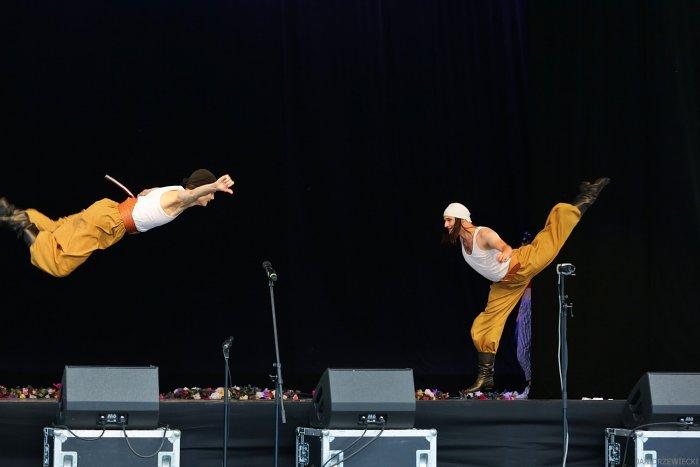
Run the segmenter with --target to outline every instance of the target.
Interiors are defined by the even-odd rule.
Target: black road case
[[[43,467],[180,467],[180,430],[168,430],[164,433],[164,429],[152,430],[126,430],[127,440],[122,430],[79,430],[69,430],[56,428],[44,428],[44,444]],[[142,455],[148,455],[158,452],[154,456],[147,458],[138,457],[131,449]]]
[[[368,445],[369,442],[379,434],[381,430],[367,430],[362,439],[353,444],[362,435],[365,430],[341,430],[305,428],[299,427],[296,432],[296,467],[345,467],[344,460],[348,459],[347,465],[354,467],[376,466],[387,467],[436,467],[437,431],[433,429],[417,429],[385,430],[381,436]]]
[[[609,428],[605,430],[605,467],[624,466],[646,466],[683,465],[687,466],[700,465],[700,431],[649,431]]]

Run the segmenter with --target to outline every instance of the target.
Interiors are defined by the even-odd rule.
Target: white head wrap
[[[447,216],[466,220],[471,223],[470,211],[463,204],[457,203],[452,203],[447,206],[444,212],[443,217]]]

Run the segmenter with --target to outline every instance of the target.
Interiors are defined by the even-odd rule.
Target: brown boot
[[[494,386],[494,373],[495,353],[478,352],[478,375],[476,381],[468,388],[463,391],[465,393],[472,393],[477,391],[486,392],[491,391]]]
[[[39,231],[35,224],[31,223],[26,211],[15,210],[13,215],[9,216],[0,217],[0,224],[12,230],[17,234],[18,238],[22,238],[25,243],[30,247],[34,242],[39,233]]]
[[[30,248],[35,241],[40,232],[35,224],[31,223],[22,230],[22,238],[25,243]]]
[[[591,183],[583,181],[579,187],[580,191],[579,194],[572,203],[573,205],[577,207],[582,214],[593,204],[604,187],[610,182],[610,178],[602,177]]]

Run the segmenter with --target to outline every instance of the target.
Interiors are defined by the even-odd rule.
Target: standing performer
[[[16,232],[18,237],[22,237],[29,248],[32,264],[55,277],[65,277],[86,261],[94,251],[108,248],[118,242],[127,233],[139,233],[169,223],[187,209],[194,206],[205,206],[213,199],[216,192],[234,193],[231,189],[234,183],[228,174],[217,179],[208,169],[198,169],[183,181],[183,185],[169,186],[144,190],[136,197],[131,197],[120,203],[107,199],[100,200],[81,212],[54,221],[34,209],[19,210],[4,198],[0,198],[0,223]]]
[[[478,353],[478,378],[465,392],[486,391],[493,389],[495,356],[507,318],[525,292],[530,280],[552,262],[587,208],[594,203],[602,190],[609,182],[610,178],[600,178],[593,183],[583,182],[580,186],[580,193],[571,204],[559,203],[551,210],[543,230],[539,232],[531,243],[514,250],[500,238],[495,231],[487,227],[478,227],[472,224],[470,211],[461,203],[451,203],[443,213],[447,242],[454,244],[459,241],[465,261],[480,274],[492,282],[485,310],[476,317],[471,328],[471,336]]]

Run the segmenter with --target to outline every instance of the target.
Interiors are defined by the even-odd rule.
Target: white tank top
[[[493,282],[499,282],[508,272],[510,265],[510,259],[504,263],[500,263],[496,258],[500,251],[495,249],[484,250],[478,247],[477,238],[479,231],[484,227],[477,227],[474,233],[473,238],[472,255],[468,254],[462,242],[462,251],[465,261],[477,272],[487,279]]]
[[[145,232],[156,227],[169,223],[177,217],[166,214],[161,205],[161,197],[163,193],[170,191],[179,191],[185,189],[181,186],[168,186],[154,189],[146,195],[138,197],[132,212],[132,217],[134,221],[136,228],[139,232]]]

